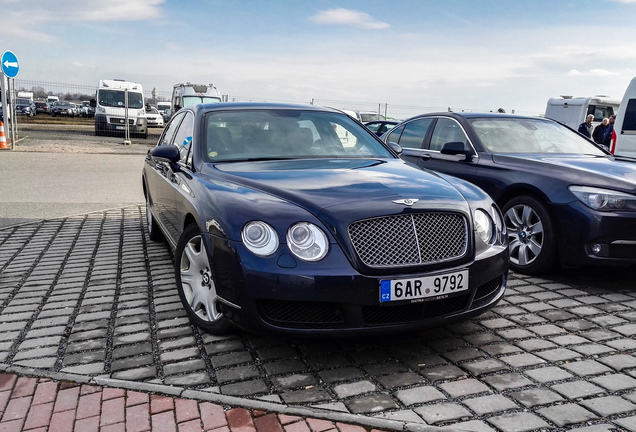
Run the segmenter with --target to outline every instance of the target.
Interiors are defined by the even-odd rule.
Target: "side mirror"
[[[472,150],[466,148],[465,144],[462,142],[446,142],[440,151],[441,154],[450,155],[465,155],[467,160],[472,154]]]
[[[388,142],[387,144],[399,157],[403,152],[403,148],[398,144],[394,142]]]
[[[180,155],[179,151],[177,147],[173,145],[160,145],[155,147],[149,151],[149,155],[154,159],[158,161],[166,163],[175,164],[180,160]]]

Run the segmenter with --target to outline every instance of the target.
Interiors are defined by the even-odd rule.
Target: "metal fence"
[[[276,102],[308,104],[346,110],[376,112],[388,118],[402,120],[423,113],[452,110],[457,112],[462,111],[484,112],[489,110],[463,107],[420,106],[391,104],[384,102],[373,102],[347,101],[312,98],[305,100],[291,100],[269,99],[226,94],[222,95],[223,101],[238,102]],[[88,100],[94,97],[97,87],[93,86],[15,79],[14,87],[16,91],[33,91],[35,99],[45,100],[47,96],[57,96],[62,100],[66,100],[74,102]],[[170,101],[172,89],[166,90],[153,88],[151,89],[145,88],[144,95],[146,102],[153,105],[161,101]],[[535,115],[538,113],[528,113],[518,112],[520,114]]]

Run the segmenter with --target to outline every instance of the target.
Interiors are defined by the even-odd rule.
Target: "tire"
[[[509,240],[510,262],[510,267],[513,271],[526,274],[536,274],[548,271],[555,264],[556,250],[556,236],[553,222],[548,212],[543,204],[535,198],[528,196],[520,196],[509,201],[503,206],[504,222]]]
[[[179,295],[187,314],[192,322],[206,332],[216,335],[226,334],[231,328],[229,320],[218,310],[217,306],[219,301],[215,290],[216,282],[207,254],[200,230],[195,223],[187,227],[179,240],[175,254],[175,276]]]
[[[148,196],[146,199],[146,215],[148,235],[151,241],[162,241],[164,238],[159,226],[152,214],[150,207],[150,200]]]

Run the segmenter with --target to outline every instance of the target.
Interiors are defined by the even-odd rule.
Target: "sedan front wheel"
[[[217,335],[221,335],[227,333],[231,327],[229,321],[218,309],[219,300],[216,291],[216,284],[200,230],[196,224],[188,225],[178,243],[175,255],[175,273],[179,295],[189,317],[193,323],[207,332]]]
[[[547,271],[553,266],[556,254],[556,244],[554,226],[548,212],[543,204],[533,197],[527,196],[520,196],[509,201],[503,206],[504,220],[509,240],[510,266],[513,271],[528,274],[534,274]]]

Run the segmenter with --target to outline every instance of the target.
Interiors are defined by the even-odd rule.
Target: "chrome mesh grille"
[[[467,251],[468,239],[467,224],[465,219],[462,215],[454,213],[421,213],[423,214],[399,215],[370,219],[354,222],[349,227],[349,235],[355,250],[362,262],[369,267],[394,267],[427,264],[445,261],[462,257]]]

